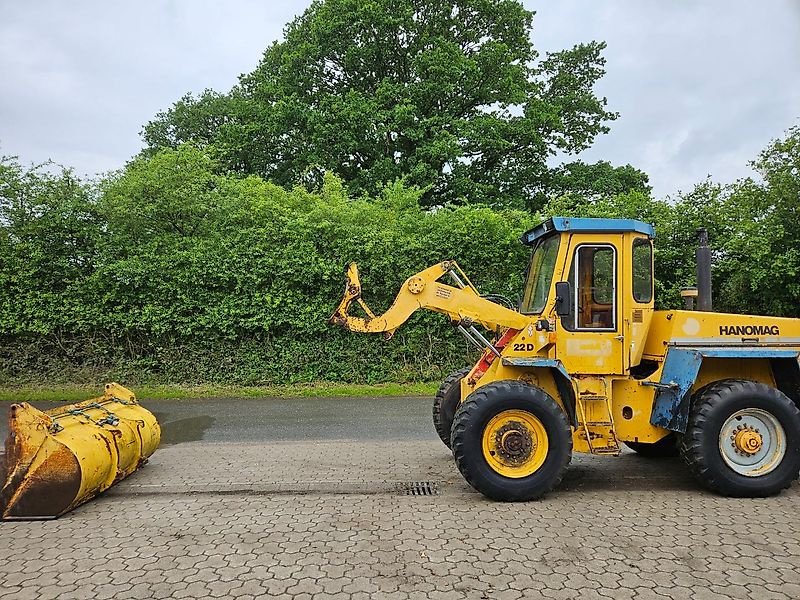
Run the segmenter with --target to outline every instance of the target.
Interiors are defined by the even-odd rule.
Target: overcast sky
[[[718,0],[703,2],[685,0],[525,1],[526,6],[537,11],[532,38],[538,50],[559,50],[592,39],[607,41],[607,74],[598,87],[621,117],[584,157],[588,160],[609,160],[616,164],[631,163],[647,172],[659,197],[685,190],[708,175],[723,183],[751,173],[747,164],[772,139],[800,121],[800,0]],[[137,2],[102,0],[0,0],[0,155],[17,155],[25,164],[52,159],[87,175],[118,168],[142,147],[139,133],[143,124],[187,92],[198,92],[206,88],[227,91],[239,74],[253,70],[267,44],[281,37],[283,25],[307,6],[308,0],[258,1],[156,0]]]

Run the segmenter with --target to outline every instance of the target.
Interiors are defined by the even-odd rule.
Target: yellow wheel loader
[[[433,403],[434,426],[442,439],[452,449],[457,467],[471,486],[491,499],[514,501],[537,499],[557,486],[574,452],[619,456],[622,443],[645,457],[680,453],[694,475],[708,488],[723,495],[759,497],[776,494],[790,485],[800,472],[800,319],[711,313],[710,254],[704,237],[698,250],[698,291],[685,293],[690,303],[696,295],[698,309],[654,311],[653,227],[641,221],[618,219],[552,218],[522,235],[522,242],[533,248],[527,276],[518,310],[482,296],[455,262],[447,260],[408,277],[389,310],[376,316],[364,302],[356,264],[348,266],[345,295],[330,321],[355,332],[382,333],[388,338],[419,308],[445,314],[456,329],[482,351],[476,365],[447,376]],[[355,302],[362,307],[363,317],[349,314]]]

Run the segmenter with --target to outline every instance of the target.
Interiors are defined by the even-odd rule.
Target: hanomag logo
[[[722,325],[720,328],[720,335],[743,336],[747,336],[780,335],[780,331],[778,325],[732,325],[728,326]]]

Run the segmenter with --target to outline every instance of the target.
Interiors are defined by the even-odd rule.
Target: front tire
[[[488,498],[503,501],[523,501],[537,499],[558,485],[571,458],[572,436],[566,416],[555,400],[540,388],[517,381],[508,380],[490,383],[473,392],[461,405],[456,413],[453,425],[451,442],[457,467],[470,485]]]
[[[696,478],[709,489],[726,496],[745,497],[764,497],[776,494],[789,486],[800,475],[800,411],[791,399],[777,389],[753,381],[729,379],[714,383],[700,390],[694,399],[687,428],[680,447],[681,454]]]

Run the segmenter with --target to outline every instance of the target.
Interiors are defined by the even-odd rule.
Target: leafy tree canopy
[[[386,183],[401,179],[424,190],[422,205],[480,202],[497,206],[540,207],[553,180],[561,191],[573,181],[593,194],[619,190],[628,173],[614,173],[615,184],[586,184],[584,175],[607,175],[611,166],[603,163],[579,175],[575,166],[552,172],[547,160],[586,150],[617,116],[593,90],[604,73],[603,43],[593,42],[540,56],[531,43],[533,13],[514,0],[458,0],[449,4],[424,0],[318,0],[286,27],[285,40],[271,45],[254,71],[241,77],[238,85],[226,95],[208,90],[197,97],[187,95],[144,127],[143,136],[151,151],[184,143],[213,144],[220,150],[220,161],[229,170],[258,175],[284,186],[319,182],[323,172],[336,172],[354,194],[377,194]],[[633,169],[630,175],[639,182],[626,190],[643,188],[647,177]]]
[[[615,167],[608,161],[601,161],[592,164],[588,164],[581,161],[575,161],[561,166],[552,170],[547,178],[546,188],[539,193],[540,201],[545,202],[548,197],[556,197],[568,195],[594,201],[632,192],[640,192],[648,196],[652,190],[646,173],[630,165]]]

